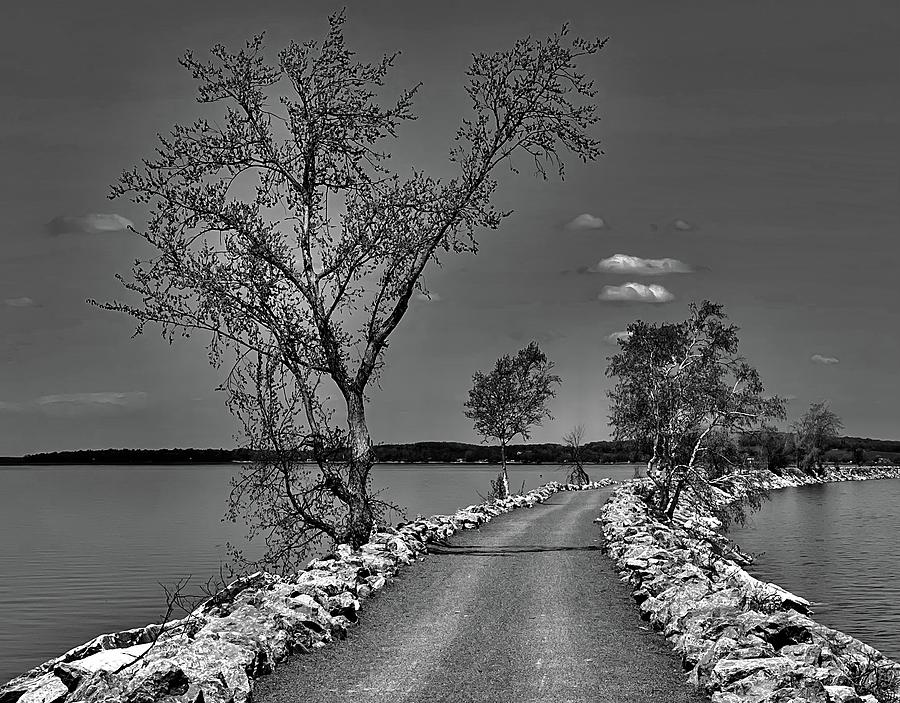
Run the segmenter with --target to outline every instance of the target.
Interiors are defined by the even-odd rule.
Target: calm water
[[[159,584],[171,584],[188,574],[201,583],[217,572],[226,555],[225,543],[242,539],[241,527],[220,522],[231,476],[239,469],[234,465],[195,467],[0,467],[0,683],[96,635],[159,621],[164,611],[164,594]],[[448,465],[381,465],[374,472],[375,488],[387,488],[393,501],[409,508],[410,516],[453,512],[457,507],[481,502],[477,492],[486,493],[497,467]],[[550,465],[510,468],[511,487],[533,488],[550,480],[563,480],[563,472]],[[587,467],[591,477],[631,478],[631,467]],[[403,518],[394,514],[392,523]]]
[[[893,659],[900,660],[900,486],[900,480],[837,483],[775,491],[771,499],[746,527],[733,530],[732,535],[744,549],[759,556],[750,570],[758,578],[775,582],[813,602],[814,616],[818,621],[852,635],[877,648]]]

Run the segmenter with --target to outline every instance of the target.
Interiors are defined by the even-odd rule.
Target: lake
[[[120,466],[0,467],[0,683],[101,633],[115,631],[159,621],[166,603],[159,583],[170,584],[189,574],[200,582],[217,573],[226,555],[224,543],[242,539],[242,528],[220,521],[231,478],[239,466],[124,467]],[[900,659],[900,580],[896,575],[900,559],[900,480],[839,483],[777,491],[746,527],[735,529],[731,535],[747,550],[760,555],[750,571],[813,601],[816,619],[873,645],[892,658]],[[388,488],[393,501],[410,507],[409,517],[451,512],[457,507],[479,502],[479,492],[486,493],[497,467],[478,465],[379,465],[373,472],[375,488]],[[510,467],[511,485],[531,488],[564,475],[551,465]],[[587,467],[591,477],[631,478],[633,468],[621,466]]]
[[[900,660],[900,514],[900,480],[875,480],[862,482],[843,482],[774,491],[771,498],[746,526],[732,530],[731,535],[745,550],[759,555],[749,571],[758,578],[774,582],[812,602],[815,620],[853,636],[875,647],[894,660]]]
[[[220,522],[231,478],[240,470],[236,464],[216,466],[90,466],[0,467],[0,683],[97,635],[161,621],[166,601],[160,583],[169,585],[190,574],[198,585],[217,573],[226,556],[225,542],[239,542],[244,535],[241,526]],[[452,512],[458,507],[480,502],[479,493],[486,493],[498,467],[483,465],[378,465],[373,472],[374,488],[386,488],[393,502],[408,507],[410,517]],[[510,487],[530,489],[551,480],[563,480],[565,474],[552,465],[510,467]],[[586,467],[591,477],[631,478],[632,466]],[[392,523],[403,518],[393,515]]]

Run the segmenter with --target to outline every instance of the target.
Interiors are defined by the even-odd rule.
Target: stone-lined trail
[[[391,701],[396,703],[465,702],[582,702],[685,703],[705,700],[690,687],[667,643],[640,620],[627,586],[620,581],[611,561],[600,551],[603,535],[593,520],[612,489],[559,493],[543,504],[499,516],[480,529],[460,532],[445,543],[432,545],[425,561],[404,568],[389,586],[363,604],[359,626],[350,630],[347,640],[289,659],[272,675],[258,680],[253,696],[256,703],[343,702]]]

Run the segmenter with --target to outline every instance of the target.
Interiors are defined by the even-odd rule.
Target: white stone
[[[104,671],[113,672],[141,656],[151,647],[153,643],[146,643],[125,648],[104,650],[72,663],[80,668],[90,672]]]

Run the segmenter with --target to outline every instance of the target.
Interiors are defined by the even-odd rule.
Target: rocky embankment
[[[530,508],[562,490],[582,490],[607,486],[614,482],[607,479],[582,486],[566,485],[553,482],[524,494],[464,508],[451,515],[420,518],[394,528],[384,527],[357,551],[340,544],[333,553],[311,562],[306,569],[287,579],[263,571],[238,579],[181,620],[100,636],[49,661],[0,687],[0,703],[244,703],[252,699],[253,679],[272,671],[288,655],[323,646],[344,635],[357,620],[357,611],[368,596],[384,586],[399,569],[426,554],[430,543],[447,538],[460,529],[476,529],[496,516],[518,508]]]
[[[606,538],[606,547],[632,588],[642,616],[663,634],[681,656],[690,681],[716,703],[874,703],[900,700],[900,666],[873,648],[841,632],[819,624],[809,617],[809,602],[776,585],[759,581],[743,569],[751,560],[719,532],[720,522],[687,500],[672,523],[661,522],[649,513],[642,495],[647,489],[646,481],[634,481],[616,489],[598,517]],[[830,469],[819,479],[794,470],[766,476],[770,490],[834,481],[900,478],[898,468]],[[717,495],[723,504],[739,499],[747,485],[737,476]]]

